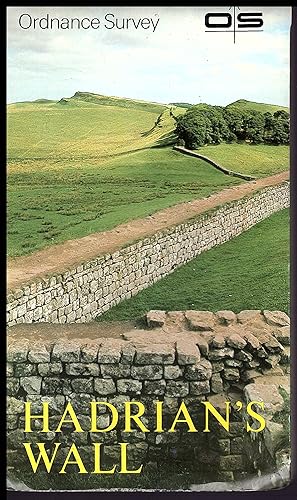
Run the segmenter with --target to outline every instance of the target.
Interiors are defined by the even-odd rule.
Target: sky
[[[7,7],[7,103],[45,98],[57,100],[63,97],[70,97],[77,91],[132,98],[165,103],[173,102],[206,103],[223,106],[238,99],[243,99],[289,106],[289,59],[291,7],[240,7],[240,12],[262,12],[264,24],[261,32],[235,34],[237,43],[233,44],[233,34],[229,32],[205,32],[205,13],[210,12],[232,12],[225,7],[42,7]],[[21,14],[27,14],[34,18],[49,16],[59,18],[99,18],[101,22],[98,29],[49,30],[37,28],[22,29],[19,24]],[[159,18],[157,28],[137,29],[132,26],[128,29],[106,29],[104,19],[105,14],[111,14],[121,22],[123,18],[152,18],[155,24]],[[29,16],[23,16],[22,20],[28,21]]]

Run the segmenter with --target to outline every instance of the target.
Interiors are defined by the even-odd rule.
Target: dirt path
[[[8,259],[7,270],[8,290],[13,290],[25,284],[54,273],[61,273],[67,269],[75,266],[104,254],[113,252],[130,242],[152,235],[156,232],[183,222],[201,213],[224,203],[239,199],[261,188],[278,184],[289,179],[289,170],[275,175],[225,189],[206,198],[178,204],[141,219],[137,219],[118,226],[111,230],[92,234],[81,238],[72,240],[38,251],[26,256]]]

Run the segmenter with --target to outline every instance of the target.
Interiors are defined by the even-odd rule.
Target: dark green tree
[[[260,111],[250,110],[245,113],[243,119],[243,128],[246,141],[247,140],[254,144],[258,144],[264,141],[264,128],[265,120],[263,115]]]

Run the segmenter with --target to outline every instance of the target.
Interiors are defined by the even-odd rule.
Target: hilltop
[[[153,102],[122,97],[112,96],[108,96],[87,92],[76,91],[74,95],[69,98],[64,97],[57,103],[67,104],[71,104],[78,105],[84,103],[89,103],[97,105],[114,106],[128,108],[141,109],[145,111],[153,111],[160,112],[167,109],[168,105],[160,103]]]
[[[226,106],[227,110],[229,108],[236,108],[242,110],[250,110],[259,111],[263,113],[268,112],[272,113],[272,114],[277,111],[280,110],[288,111],[288,107],[273,104],[261,103],[256,102],[243,99],[240,99],[234,102],[233,102]]]

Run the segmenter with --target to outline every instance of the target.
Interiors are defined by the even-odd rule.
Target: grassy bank
[[[222,245],[203,253],[195,259],[175,271],[170,275],[128,300],[123,302],[98,318],[99,321],[107,321],[133,319],[140,317],[150,309],[177,310],[184,310],[189,309],[214,311],[228,309],[238,312],[245,309],[264,309],[288,311],[289,307],[289,280],[288,273],[289,251],[289,210],[285,209],[273,215],[239,236]]]
[[[110,229],[121,223],[151,214],[159,210],[182,202],[204,197],[220,190],[227,186],[239,184],[241,180],[227,176],[212,168],[204,161],[184,156],[170,148],[152,148],[122,156],[106,162],[100,168],[83,163],[77,168],[64,167],[54,172],[50,169],[27,169],[11,172],[8,178],[8,251],[10,256],[17,256],[26,254],[53,244],[80,237],[99,231]]]
[[[233,143],[231,144],[225,144],[205,146],[198,149],[197,152],[208,157],[216,162],[220,165],[228,169],[245,174],[255,176],[256,178],[269,176],[289,169],[289,147],[284,145],[274,146],[261,144],[259,145],[251,145],[244,143]]]

